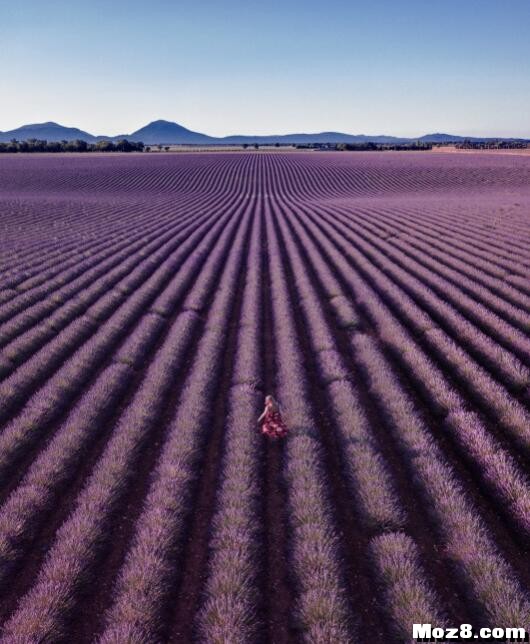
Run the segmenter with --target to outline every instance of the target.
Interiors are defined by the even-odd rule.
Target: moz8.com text
[[[487,628],[487,627],[475,629],[469,624],[462,624],[458,627],[452,628],[437,627],[430,624],[413,624],[413,631],[412,635],[415,642],[439,642],[469,640],[474,640],[478,642],[485,641],[510,642],[529,642],[529,637],[527,631],[523,628],[519,627],[505,628],[498,627],[494,628]]]

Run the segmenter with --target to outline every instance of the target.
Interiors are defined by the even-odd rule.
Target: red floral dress
[[[280,412],[271,406],[267,406],[266,411],[261,430],[262,434],[266,435],[272,438],[284,438],[287,434],[287,428],[283,420]]]

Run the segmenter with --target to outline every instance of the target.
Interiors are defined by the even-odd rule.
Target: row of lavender
[[[518,461],[516,449],[483,420],[484,410],[499,418],[508,436],[512,434],[515,442],[527,447],[528,415],[525,402],[518,402],[503,386],[524,392],[528,387],[528,371],[523,362],[527,356],[526,338],[520,334],[512,356],[485,336],[480,357],[495,373],[498,383],[442,332],[435,332],[433,321],[421,328],[427,314],[412,301],[403,303],[404,293],[372,267],[368,273],[354,269],[362,261],[342,239],[329,226],[324,233],[315,226],[312,239],[307,234],[311,210],[281,203],[273,218],[281,222],[283,210],[308,256],[303,259],[287,231],[284,238],[291,265],[322,387],[329,388],[330,401],[346,458],[346,472],[365,524],[381,532],[368,546],[385,585],[386,607],[404,638],[410,637],[410,624],[415,621],[447,622],[447,610],[420,564],[414,537],[422,537],[407,517],[386,470],[382,450],[369,428],[365,435],[362,408],[355,402],[354,375],[347,367],[332,338],[345,330],[351,338],[351,363],[368,378],[370,392],[381,408],[404,465],[415,481],[415,488],[437,541],[443,542],[445,571],[452,571],[473,615],[492,624],[506,620],[527,625],[530,616],[524,571],[517,568],[518,559],[502,544],[496,544],[496,520],[487,521],[502,508],[514,532],[528,532],[529,475]],[[452,464],[453,453],[434,436],[425,415],[417,410],[417,402],[399,382],[403,375],[391,363],[399,359],[408,377],[442,419],[442,425],[457,448],[459,458],[471,464],[493,509],[488,513],[472,493],[458,463]],[[322,562],[316,569],[326,571],[327,585],[311,599],[319,604],[318,641],[328,641],[356,621],[351,615],[337,625],[342,610],[325,611],[325,597],[340,597],[344,589],[342,576]],[[298,413],[312,409],[303,388],[304,374],[302,369],[283,381],[282,399],[296,434]],[[358,320],[351,308],[352,296],[380,340],[356,331]],[[288,343],[279,342],[284,364],[296,363],[296,333],[293,329]],[[281,259],[273,232],[268,239],[272,254],[271,271],[274,276]],[[398,304],[408,314],[405,321],[417,328],[413,336],[395,319]],[[415,339],[415,334],[428,336],[435,363]],[[329,302],[335,329],[328,332],[322,302]],[[453,385],[448,373],[458,367],[467,388]],[[315,291],[308,276],[308,264],[316,268],[315,277],[321,284],[322,292]],[[316,636],[310,613],[302,619],[310,641]],[[294,302],[280,282],[274,289],[282,302]],[[330,535],[331,561],[340,562],[339,547]],[[332,520],[314,512],[320,526],[333,532]],[[455,335],[464,345],[474,338],[457,327]],[[249,574],[245,569],[239,586],[232,582],[232,602]],[[325,210],[320,205],[315,209],[315,220],[321,224]],[[282,319],[282,333],[289,333],[289,312]],[[299,524],[295,507],[291,507],[294,535]],[[355,448],[348,451],[352,427],[356,429]],[[298,459],[309,458],[312,450],[308,444]],[[455,292],[456,310],[466,296]],[[338,271],[345,293],[329,268]],[[498,352],[498,359],[488,359],[487,349]],[[325,487],[312,498],[326,498]],[[488,311],[476,321],[492,320]],[[449,320],[459,315],[447,307]],[[476,404],[467,396],[478,393]],[[297,211],[301,210],[300,221],[295,224]],[[316,564],[307,554],[304,561]],[[306,484],[304,499],[310,498]],[[385,301],[390,294],[390,309]]]
[[[90,478],[81,489],[70,522],[64,524],[53,548],[41,572],[44,594],[55,606],[56,613],[40,625],[58,636],[61,621],[67,618],[68,606],[74,602],[74,589],[90,577],[88,561],[96,559],[103,538],[111,536],[106,529],[134,475],[133,461],[141,457],[142,447],[152,433],[174,380],[202,325],[201,311],[205,310],[217,282],[217,274],[224,261],[241,218],[235,212],[228,223],[223,216],[212,224],[209,231],[199,229],[161,262],[157,271],[130,295],[122,307],[103,325],[90,341],[81,347],[84,360],[75,355],[69,370],[67,362],[44,387],[51,388],[57,383],[72,383],[82,392],[88,376],[105,354],[112,356],[109,366],[101,372],[96,371],[94,382],[55,430],[49,446],[40,453],[5,506],[4,541],[6,548],[3,559],[5,575],[9,575],[14,564],[24,556],[31,535],[46,518],[46,513],[71,479],[85,446],[90,447],[96,432],[102,432],[101,417],[119,403],[124,388],[133,383],[136,369],[143,371],[132,400],[114,422],[105,448]],[[33,423],[39,423],[39,396],[34,396],[29,405],[6,428],[6,446],[13,454],[21,451],[21,439],[36,441],[35,432],[21,434],[19,426],[27,427],[27,412],[35,398]],[[63,572],[64,604],[60,600],[61,592],[50,595],[46,588],[47,570],[54,580]],[[79,575],[68,564],[63,570],[64,556],[82,566],[87,575]],[[43,391],[40,398],[49,402],[53,391]],[[72,546],[72,537],[76,544],[76,553],[67,555]],[[154,353],[147,370],[143,364]],[[42,426],[45,431],[47,418],[42,418]],[[123,332],[132,327],[128,338]],[[30,614],[37,605],[31,602]]]
[[[486,235],[479,235],[469,259],[457,235],[443,235],[443,250],[434,262],[424,243],[400,243],[402,225],[388,201],[372,212],[341,202],[293,199],[286,188],[300,180],[299,162],[271,156],[255,161],[223,195],[190,197],[185,216],[158,218],[146,210],[115,240],[104,240],[81,266],[57,253],[41,278],[37,256],[27,255],[26,289],[7,291],[2,328],[4,366],[0,477],[5,484],[0,511],[0,581],[7,587],[24,564],[34,539],[55,513],[58,501],[71,484],[87,450],[100,440],[102,449],[56,528],[36,575],[4,613],[4,642],[68,639],[73,617],[100,571],[121,511],[152,436],[162,437],[137,516],[117,570],[106,613],[92,632],[100,641],[157,641],[169,636],[168,617],[178,584],[186,531],[208,442],[213,409],[226,375],[231,381],[215,507],[209,528],[210,559],[195,620],[196,633],[206,641],[253,642],[262,628],[263,599],[259,576],[263,566],[260,464],[267,446],[256,440],[255,419],[264,391],[262,293],[270,302],[277,369],[275,387],[291,431],[284,452],[290,576],[294,595],[293,625],[306,641],[362,641],[367,607],[380,612],[386,625],[408,638],[411,621],[450,622],[455,610],[440,571],[452,576],[469,614],[491,623],[529,623],[523,571],[517,570],[516,541],[499,541],[493,517],[500,510],[511,531],[527,536],[529,524],[527,472],[517,453],[528,448],[526,296],[512,276],[507,242],[487,260],[492,268],[485,279],[476,273]],[[340,517],[352,510],[360,523],[361,546],[350,552]],[[228,375],[220,369],[228,344],[226,329],[235,315],[238,330],[233,368]],[[337,453],[351,504],[334,495],[330,465]],[[368,599],[354,587],[348,570],[367,570],[374,574]],[[519,266],[523,266],[525,238],[521,234]],[[330,168],[321,168],[323,185]],[[236,304],[244,280],[241,307]]]

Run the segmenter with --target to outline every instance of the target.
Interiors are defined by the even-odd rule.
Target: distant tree
[[[254,144],[254,149],[258,150],[259,148],[259,144],[257,143]]]
[[[48,142],[45,140],[36,140],[35,144],[34,145],[34,151],[39,152],[43,152],[47,151]]]
[[[165,146],[164,149],[167,153],[168,150],[169,152],[170,146]]]
[[[128,152],[133,151],[142,151],[145,145],[140,142],[130,142],[126,140],[122,140],[115,144],[110,141],[100,141],[96,143],[89,143],[80,139],[60,142],[56,141],[48,142],[49,141],[32,138],[25,141],[20,142],[14,139],[9,143],[0,143],[0,153],[5,152],[17,152],[24,153],[47,152],[109,152],[120,150]]]
[[[70,141],[63,147],[64,151],[71,152],[86,152],[88,149],[88,145],[86,141],[79,139],[75,139],[77,140]]]
[[[150,152],[151,151],[151,147],[150,146],[146,146],[145,149],[146,152]]]
[[[115,149],[118,151],[123,152],[129,152],[136,148],[136,147],[132,144],[126,139],[119,139],[115,145]]]
[[[157,145],[157,146],[160,151],[163,149],[163,146],[160,144]]]
[[[278,142],[277,142],[274,144],[276,148],[279,148],[280,147],[280,143]]]
[[[114,144],[110,141],[107,140],[97,141],[95,148],[96,151],[107,152],[114,151],[115,149]]]
[[[248,143],[243,143],[242,147],[246,150],[248,147]]]

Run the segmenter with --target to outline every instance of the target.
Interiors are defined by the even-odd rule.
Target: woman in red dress
[[[261,433],[274,439],[279,438],[284,438],[287,434],[287,428],[282,418],[278,403],[275,400],[272,395],[267,395],[265,399],[265,407],[264,411],[258,419],[258,424],[262,422]]]

